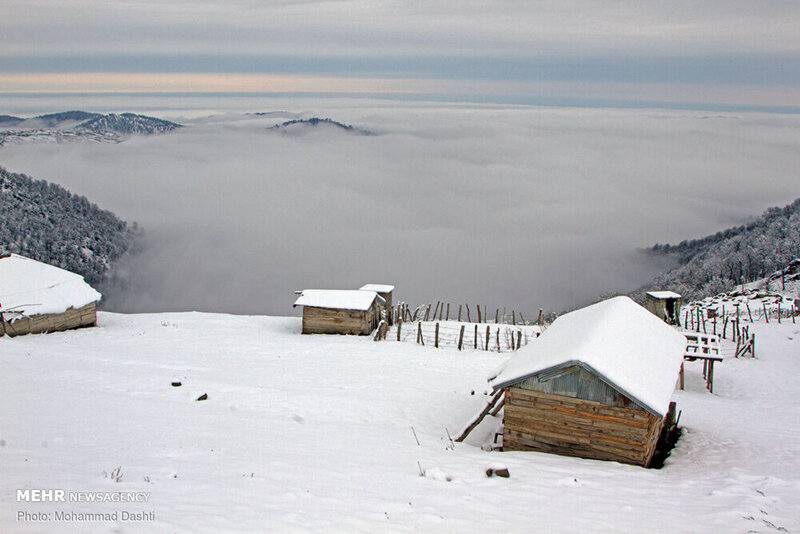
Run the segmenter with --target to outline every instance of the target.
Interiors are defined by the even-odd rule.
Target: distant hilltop
[[[351,125],[342,123],[329,118],[323,118],[314,117],[306,119],[293,119],[273,126],[267,129],[281,131],[287,133],[302,133],[309,130],[319,128],[329,128],[359,135],[373,135],[372,132],[357,128]]]
[[[159,118],[131,113],[114,114],[102,114],[76,110],[62,112],[42,115],[29,118],[24,118],[7,115],[0,115],[0,128],[9,128],[0,132],[0,146],[12,142],[39,141],[49,141],[62,142],[75,139],[86,139],[98,141],[121,142],[124,136],[133,135],[149,135],[169,132],[183,125]]]

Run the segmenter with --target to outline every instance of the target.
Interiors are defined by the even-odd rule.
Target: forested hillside
[[[0,166],[0,250],[24,255],[83,275],[90,284],[101,283],[108,275],[113,261],[130,248],[135,233],[125,223],[109,211],[101,209],[82,196],[75,195],[58,185],[41,180],[35,180],[23,174],[12,173]]]
[[[800,198],[783,208],[773,207],[765,211],[763,215],[751,223],[719,232],[701,239],[684,241],[677,245],[656,245],[647,251],[651,254],[673,257],[679,262],[676,267],[663,273],[637,292],[635,296],[641,296],[646,289],[670,289],[681,293],[685,300],[707,297],[732,288],[737,284],[753,281],[784,267],[794,259],[800,257]]]

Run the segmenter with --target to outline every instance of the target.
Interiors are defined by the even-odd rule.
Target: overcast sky
[[[635,2],[528,1],[330,1],[62,0],[2,0],[0,14],[0,91],[271,91],[515,95],[635,101],[696,102],[773,106],[800,106],[800,3],[795,1],[653,1]]]

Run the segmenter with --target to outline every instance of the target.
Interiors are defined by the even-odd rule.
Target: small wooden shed
[[[392,324],[393,320],[391,313],[393,305],[392,300],[392,293],[394,289],[394,285],[380,284],[366,284],[359,289],[363,291],[375,291],[385,302],[384,306],[386,311],[389,324]]]
[[[616,297],[560,317],[534,342],[521,349],[491,381],[494,391],[504,390],[504,414],[503,451],[530,450],[596,459],[609,460],[648,467],[652,460],[670,403],[683,358],[686,338],[627,297]]]
[[[380,320],[380,311],[384,305],[383,299],[374,291],[350,290],[332,290],[306,289],[301,292],[299,298],[294,302],[294,307],[303,306],[302,334],[337,334],[368,335],[377,327]]]
[[[645,298],[645,307],[651,312],[669,324],[680,324],[681,295],[672,291],[651,291],[646,293]]]
[[[96,325],[96,303],[101,299],[101,294],[88,285],[80,275],[16,254],[11,254],[0,259],[0,336],[7,334],[11,336],[59,331]]]

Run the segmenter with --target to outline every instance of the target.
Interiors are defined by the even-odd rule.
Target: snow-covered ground
[[[462,444],[449,441],[486,402],[487,376],[514,353],[444,350],[365,337],[300,335],[300,319],[195,313],[128,315],[100,313],[98,328],[0,340],[0,532],[496,532],[763,532],[800,530],[800,430],[796,410],[800,402],[800,324],[754,324],[758,336],[757,359],[727,360],[716,367],[714,395],[705,391],[700,362],[687,363],[686,391],[675,391],[685,433],[662,470],[536,453],[484,451],[501,419],[488,419]],[[135,503],[18,502],[17,489],[64,489],[67,496],[77,492],[148,492],[148,501]],[[117,521],[54,521],[54,512],[117,513]],[[511,478],[486,477],[485,470],[498,462],[508,467]],[[45,521],[18,521],[19,513],[49,514]],[[137,521],[121,521],[122,510],[150,514]]]

